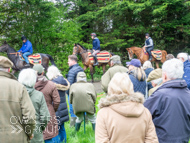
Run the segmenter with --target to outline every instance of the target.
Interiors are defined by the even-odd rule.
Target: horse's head
[[[78,55],[76,54],[80,53],[80,49],[79,45],[75,43],[73,49],[73,55]]]
[[[6,52],[9,46],[6,41],[5,41],[1,47],[0,45],[0,52]]]
[[[128,50],[129,59],[132,60],[134,55],[134,54],[131,48],[126,48],[127,52]]]

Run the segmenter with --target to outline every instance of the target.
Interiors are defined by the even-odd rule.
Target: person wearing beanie
[[[126,63],[129,67],[129,71],[128,73],[130,78],[132,82],[134,87],[134,91],[137,92],[141,92],[145,97],[147,93],[146,92],[146,75],[144,71],[141,67],[141,63],[139,59],[133,59],[129,62],[126,62]]]
[[[120,56],[116,55],[115,55],[111,57],[110,60],[110,64],[111,66],[107,71],[101,78],[101,86],[104,92],[107,92],[108,86],[108,85],[110,81],[114,75],[115,73],[120,72],[124,72],[124,73],[128,72],[128,69],[126,67],[122,66]]]
[[[78,131],[79,131],[81,124],[84,118],[84,112],[86,112],[87,119],[92,123],[92,127],[94,131],[95,129],[96,119],[95,112],[96,114],[95,107],[96,99],[97,95],[93,84],[91,83],[87,83],[86,74],[83,72],[79,72],[77,75],[77,82],[71,85],[69,95],[69,100],[70,102],[73,106],[74,113],[77,117],[75,125],[75,130]]]

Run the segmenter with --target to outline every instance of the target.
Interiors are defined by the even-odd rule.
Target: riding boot
[[[30,67],[30,64],[28,63],[24,65],[27,67]]]
[[[82,123],[75,123],[75,131],[79,131],[81,124]]]
[[[94,66],[97,66],[98,64],[97,56],[95,54],[94,59]]]
[[[94,132],[95,130],[95,128],[96,124],[94,123],[92,123],[92,128]]]
[[[152,59],[152,55],[149,55],[149,61],[153,60]]]

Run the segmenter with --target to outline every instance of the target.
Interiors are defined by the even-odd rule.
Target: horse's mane
[[[78,44],[82,49],[87,51],[87,49],[80,44],[78,42],[77,46]]]

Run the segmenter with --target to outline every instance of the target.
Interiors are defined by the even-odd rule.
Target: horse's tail
[[[162,50],[162,57],[161,61],[163,64],[166,60],[167,52],[164,50]]]
[[[51,55],[47,54],[46,54],[50,60],[52,65],[56,66],[55,62],[54,61],[54,60]]]

